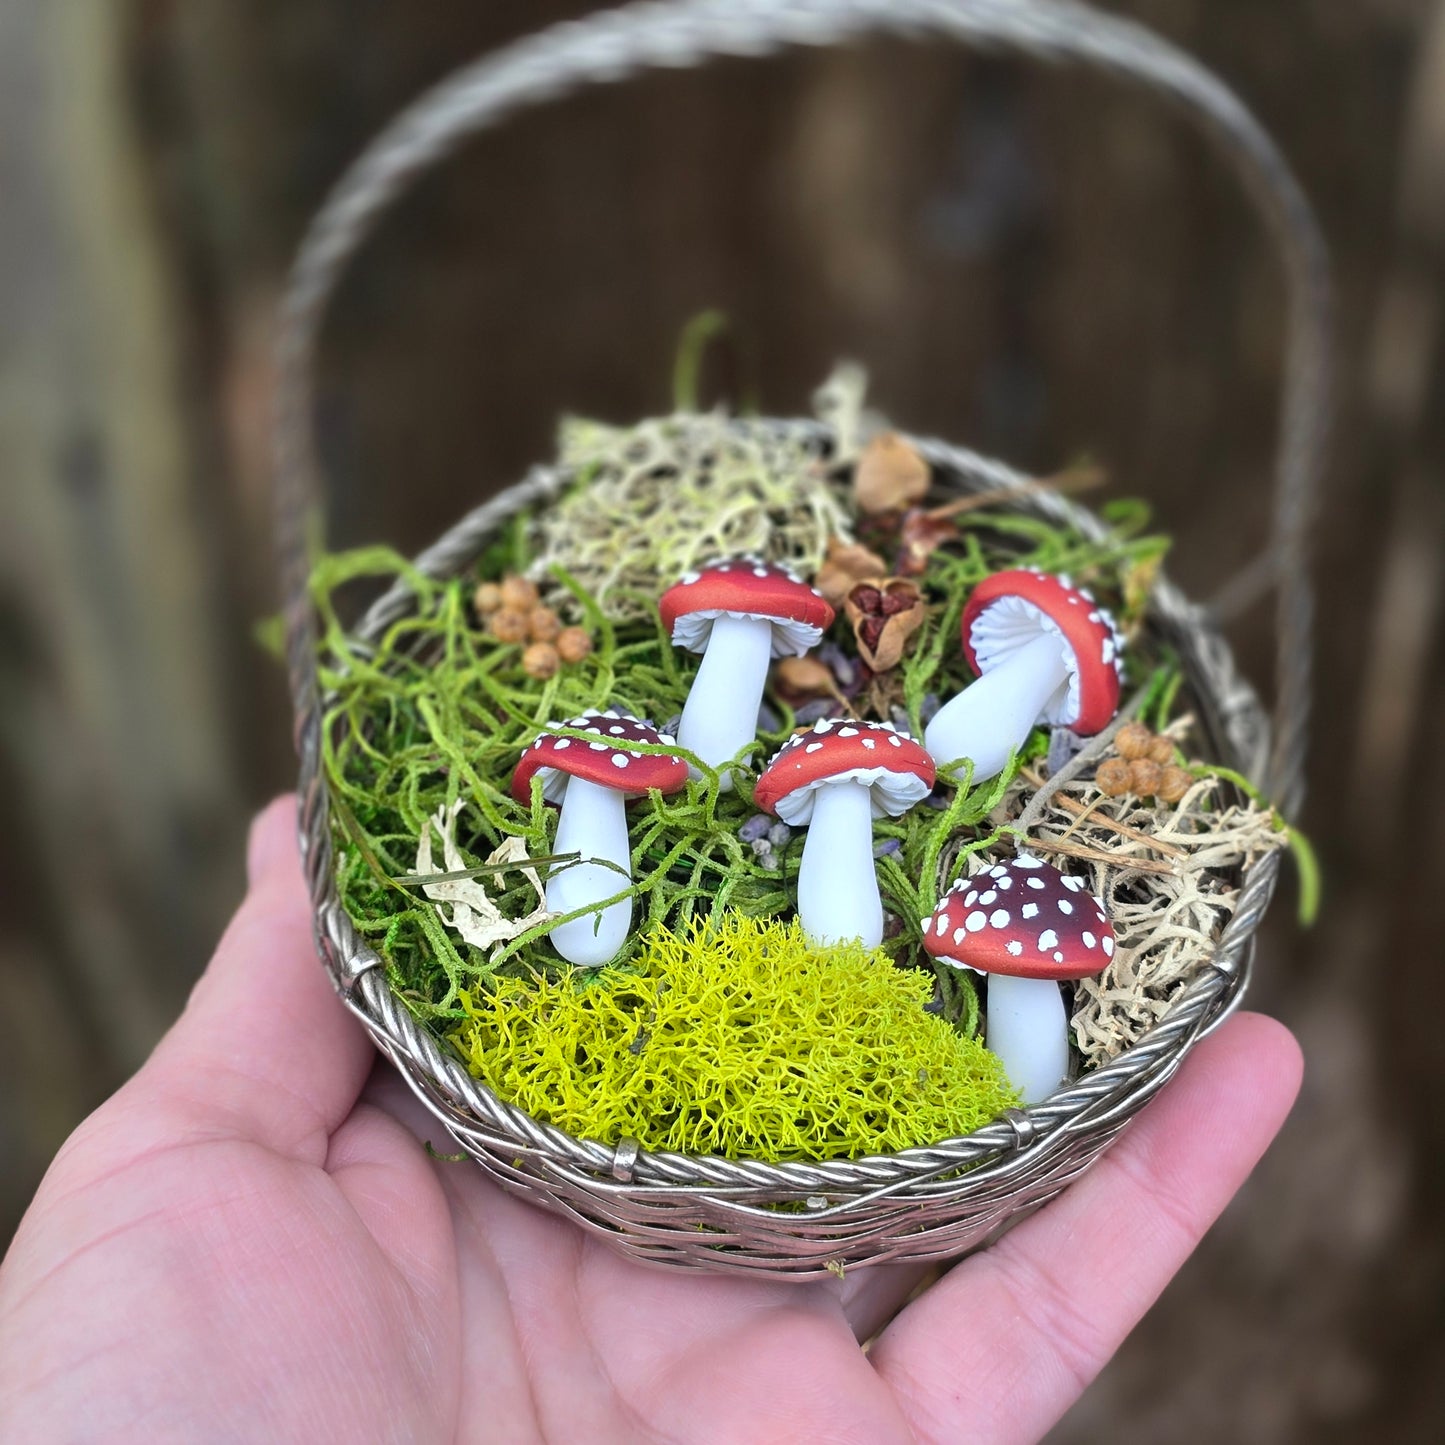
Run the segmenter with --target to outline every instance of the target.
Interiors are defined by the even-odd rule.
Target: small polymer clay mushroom
[[[1069,1056],[1067,1015],[1059,983],[1102,972],[1115,951],[1115,938],[1103,905],[1082,879],[1061,873],[1031,856],[1022,853],[1011,863],[997,864],[968,879],[960,880],[945,894],[922,933],[926,951],[942,961],[988,974],[986,1044],[998,1057],[1026,1103],[1036,1102],[1054,1091],[1067,1078]]]
[[[975,783],[997,775],[1040,722],[1065,727],[1084,737],[1104,729],[1117,711],[1122,670],[1122,640],[1111,616],[1083,589],[1075,589],[1067,578],[1023,568],[991,575],[974,590],[964,611],[961,626],[963,649],[978,679],[941,708],[926,726],[925,745],[939,764],[971,758]]]
[[[555,847],[558,853],[580,853],[581,861],[552,871],[544,891],[548,910],[565,914],[615,895],[631,881],[630,850],[625,813],[626,799],[656,789],[667,794],[685,785],[688,770],[680,757],[633,752],[630,743],[674,745],[674,739],[641,721],[615,712],[590,710],[576,719],[548,725],[596,735],[587,739],[544,733],[523,753],[512,778],[512,794],[521,803],[529,802],[533,776],[541,776],[543,799],[560,807]],[[624,944],[631,925],[632,906],[630,897],[557,926],[549,936],[554,948],[566,960],[580,967],[595,967],[610,960]]]
[[[772,658],[802,655],[818,643],[835,613],[819,592],[784,567],[747,556],[721,560],[685,575],[659,599],[659,611],[674,645],[702,654],[702,661],[685,704],[678,732],[679,743],[714,767],[731,759],[756,737],[758,712]],[[723,775],[721,787],[731,788],[731,776]]]
[[[808,827],[798,879],[797,909],[805,934],[819,944],[858,939],[871,948],[882,942],[883,914],[873,855],[872,822],[876,817],[899,815],[928,795],[935,781],[935,766],[925,750],[888,723],[824,719],[784,744],[760,776],[754,795],[755,803],[794,827]]]

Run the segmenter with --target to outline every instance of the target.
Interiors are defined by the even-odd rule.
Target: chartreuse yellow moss
[[[493,978],[490,989],[462,991],[466,1020],[448,1032],[473,1073],[526,1112],[577,1135],[611,1144],[632,1137],[648,1149],[766,1160],[846,1158],[891,1151],[968,1133],[1019,1101],[994,1055],[925,1010],[934,982],[927,972],[896,967],[885,953],[853,944],[822,947],[808,942],[797,923],[731,914],[649,934],[630,965],[593,977]]]

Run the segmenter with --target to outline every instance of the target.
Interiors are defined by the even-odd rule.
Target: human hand
[[[889,1318],[920,1277],[916,1268],[882,1267],[805,1285],[655,1271],[629,1262],[579,1229],[503,1193],[475,1165],[433,1161],[419,1141],[440,1133],[336,1000],[315,957],[294,839],[294,802],[285,799],[263,813],[252,832],[249,893],[179,1020],[137,1076],[77,1129],[53,1163],[0,1269],[0,1441],[31,1445],[55,1441],[640,1442],[996,1442],[1037,1440],[1083,1390],[1183,1262],[1277,1131],[1299,1085],[1299,1050],[1279,1024],[1243,1014],[1199,1045],[1172,1083],[1090,1173],[987,1251],[965,1260],[894,1317],[866,1354],[858,1344]]]

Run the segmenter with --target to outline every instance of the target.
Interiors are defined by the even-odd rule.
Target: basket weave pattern
[[[1328,370],[1328,282],[1324,251],[1308,207],[1276,149],[1232,94],[1192,61],[1136,27],[1071,5],[970,0],[813,0],[809,3],[697,0],[604,13],[520,43],[460,73],[406,111],[357,161],[314,222],[293,275],[283,331],[277,445],[279,531],[287,586],[288,652],[300,755],[302,844],[321,954],[343,1000],[450,1135],[501,1182],[650,1262],[808,1278],[843,1265],[952,1257],[983,1243],[1014,1218],[1054,1196],[1100,1155],[1131,1116],[1173,1075],[1195,1042],[1238,1005],[1248,981],[1255,931],[1276,886],[1281,855],[1269,854],[1245,874],[1237,906],[1212,956],[1167,1016],[1134,1047],[1050,1098],[964,1137],[887,1156],[835,1162],[774,1164],[654,1153],[573,1138],[500,1101],[426,1032],[388,988],[378,956],[358,938],[334,888],[328,797],[320,767],[323,700],[318,694],[314,628],[306,587],[305,522],[316,490],[309,375],[319,322],[339,276],[379,216],[419,173],[496,119],[589,83],[614,81],[646,67],[694,65],[713,55],[761,55],[785,46],[835,43],[874,30],[937,36],[1103,69],[1167,96],[1203,125],[1240,172],[1281,247],[1291,304],[1274,534],[1264,568],[1281,582],[1274,730],[1207,614],[1162,580],[1151,597],[1149,631],[1179,653],[1213,755],[1264,783],[1285,807],[1298,803],[1307,708],[1311,599],[1303,568],[1304,535],[1324,438]],[[556,468],[542,468],[468,515],[416,560],[420,571],[441,579],[465,569],[513,514],[547,504],[571,478]],[[943,486],[965,491],[1018,489],[1015,505],[1100,537],[1099,520],[1060,497],[1026,490],[1026,479],[1002,464],[939,441],[913,439]],[[373,606],[356,628],[361,641],[375,637],[415,605],[411,591],[399,584]],[[815,422],[777,421],[774,426],[814,440],[821,430]]]

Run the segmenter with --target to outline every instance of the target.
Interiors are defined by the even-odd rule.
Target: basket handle
[[[313,425],[312,373],[319,326],[340,276],[378,220],[420,174],[452,154],[466,139],[507,117],[589,85],[621,81],[649,68],[688,68],[717,56],[758,57],[789,47],[835,45],[876,31],[911,38],[934,36],[1054,64],[1075,63],[1133,83],[1182,108],[1231,164],[1279,249],[1289,298],[1271,540],[1250,574],[1278,582],[1274,734],[1266,786],[1286,810],[1300,803],[1309,706],[1313,597],[1306,567],[1306,547],[1327,435],[1331,376],[1331,291],[1327,250],[1307,200],[1272,140],[1231,91],[1196,61],[1138,25],[1061,0],[647,0],[562,24],[516,42],[455,73],[413,103],[376,137],[336,184],[305,236],[289,282],[281,319],[275,435],[277,529],[286,604],[288,662],[301,766],[302,828],[313,891],[329,867],[313,615],[307,593],[309,523],[320,507]]]

